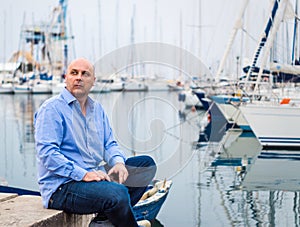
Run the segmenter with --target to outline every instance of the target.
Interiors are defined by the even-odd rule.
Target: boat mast
[[[255,86],[253,91],[254,95],[256,93],[258,89],[259,83],[261,80],[262,75],[267,62],[270,51],[273,44],[274,39],[277,31],[285,13],[287,5],[288,5],[288,0],[282,0],[280,3],[279,0],[278,1],[278,7],[277,7],[279,10],[276,16],[274,15],[272,24],[270,24],[270,28],[269,30],[271,34],[269,39],[265,38],[265,42],[264,43],[266,44],[265,49],[264,55],[263,55],[260,69],[257,77]],[[271,79],[269,82],[272,83]],[[250,72],[252,71],[250,70],[249,70]]]
[[[243,17],[246,9],[249,2],[249,0],[244,0],[244,2],[240,10],[239,15],[235,23],[233,28],[232,33],[229,40],[223,56],[219,66],[217,72],[215,79],[216,83],[219,83],[220,81],[220,77],[224,70],[224,66],[227,59],[230,51],[232,47],[234,40],[239,29],[241,29],[243,24]]]
[[[180,19],[179,26],[180,24],[179,31],[179,41],[180,49],[179,64],[180,68],[179,69],[179,82],[182,82],[182,67],[183,61],[182,63],[183,59],[182,55],[183,45],[183,31],[182,33],[183,28],[181,27],[183,27],[182,22],[182,10],[180,10]]]
[[[119,46],[118,38],[119,34],[119,0],[117,0],[116,3],[116,17],[115,15],[116,21],[116,29],[115,27],[116,34],[116,38],[115,43],[116,41],[115,45],[116,43],[116,48],[120,47]]]
[[[99,18],[98,16],[99,23],[98,21],[99,25],[98,24],[99,28],[99,36],[98,40],[99,44],[99,55],[97,56],[102,57],[102,22],[101,18],[102,20],[101,6],[101,2],[102,1],[98,0],[98,10]]]
[[[280,0],[274,0],[274,4],[272,9],[270,17],[269,17],[265,26],[265,30],[262,32],[260,40],[257,47],[253,58],[252,63],[249,68],[247,73],[246,80],[247,81],[249,81],[250,77],[256,66],[256,64],[262,48],[264,47],[265,43],[266,42],[271,28],[273,24],[274,18],[278,9],[278,5]]]
[[[4,11],[3,14],[4,14],[3,17],[3,33],[5,37],[3,37],[3,62],[7,61],[6,60],[6,38],[5,38],[7,34],[6,33],[6,11]]]
[[[50,69],[52,73],[58,76],[60,83],[62,79],[61,76],[65,74],[68,61],[68,51],[67,38],[68,40],[67,33],[66,22],[67,4],[67,0],[59,0],[59,5],[53,9],[53,10],[49,25],[47,28],[46,37],[46,52],[50,65]]]
[[[134,48],[135,40],[135,16],[136,6],[134,3],[133,8],[133,10],[131,20],[131,27],[130,38],[131,46],[132,46],[130,50],[130,63],[133,64],[136,59],[135,58],[135,46]],[[134,71],[136,66],[132,65],[131,72],[131,78],[132,80],[135,76],[135,71]]]
[[[62,10],[60,15],[59,16],[58,22],[60,23],[61,27],[61,39],[62,39],[64,44],[63,47],[64,48],[63,51],[64,55],[63,56],[63,74],[67,73],[66,72],[67,67],[68,63],[68,50],[67,37],[66,33],[67,33],[66,23],[67,5],[67,0],[59,0],[59,4]]]
[[[292,65],[295,65],[295,57],[298,61],[298,56],[294,56],[297,54],[298,54],[298,47],[297,43],[298,39],[298,17],[297,19],[298,15],[298,0],[296,0],[295,3],[295,11],[294,28],[293,42],[292,53]]]
[[[262,34],[253,58],[252,63],[249,68],[247,74],[245,81],[245,83],[250,83],[250,78],[252,74],[252,72],[254,72],[256,68],[256,64],[260,55],[262,48],[265,47],[265,49],[264,53],[262,57],[261,63],[254,87],[252,92],[255,93],[257,92],[259,84],[261,80],[261,78],[264,72],[264,69],[266,65],[270,51],[272,47],[275,36],[281,22],[285,13],[288,2],[287,0],[274,0],[274,3],[271,12],[271,14],[268,19],[266,23],[265,28]],[[246,86],[246,90],[249,91],[251,86]],[[268,83],[272,83],[271,79]]]

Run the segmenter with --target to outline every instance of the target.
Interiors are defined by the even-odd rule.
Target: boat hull
[[[264,148],[281,148],[285,147],[292,148],[300,148],[300,136],[299,132],[300,124],[300,109],[296,107],[283,105],[277,106],[269,105],[246,105],[244,106],[240,106],[240,109],[245,118],[248,122],[251,128],[260,142]]]
[[[172,181],[168,181],[164,182],[160,182],[159,181],[160,185],[156,193],[151,196],[145,200],[141,201],[138,202],[133,208],[134,213],[136,220],[145,220],[145,219],[150,221],[155,219],[160,210],[168,195],[170,187],[171,187],[172,183]],[[162,184],[166,184],[163,187]]]

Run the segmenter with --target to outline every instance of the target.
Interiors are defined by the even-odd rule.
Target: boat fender
[[[287,104],[289,104],[291,100],[290,98],[283,98],[280,103],[280,105]]]

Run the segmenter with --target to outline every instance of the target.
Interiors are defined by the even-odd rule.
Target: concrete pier
[[[0,226],[2,227],[6,226],[29,227],[47,227],[51,226],[58,227],[87,227],[89,223],[93,216],[91,215],[82,215],[68,214],[62,211],[47,209],[43,208],[42,203],[41,197],[37,196],[29,196],[27,195],[19,196],[16,194],[4,193],[0,193]]]

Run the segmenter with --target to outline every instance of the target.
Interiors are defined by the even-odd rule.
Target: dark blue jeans
[[[60,186],[52,196],[49,203],[49,208],[54,209],[63,210],[69,213],[84,214],[90,214],[97,213],[106,215],[112,224],[119,227],[136,227],[137,225],[132,209],[132,208],[140,199],[148,185],[152,180],[156,172],[156,165],[152,158],[148,156],[136,156],[127,159],[126,164],[129,174],[128,178],[124,184],[120,184],[106,181],[95,182],[72,181]]]

